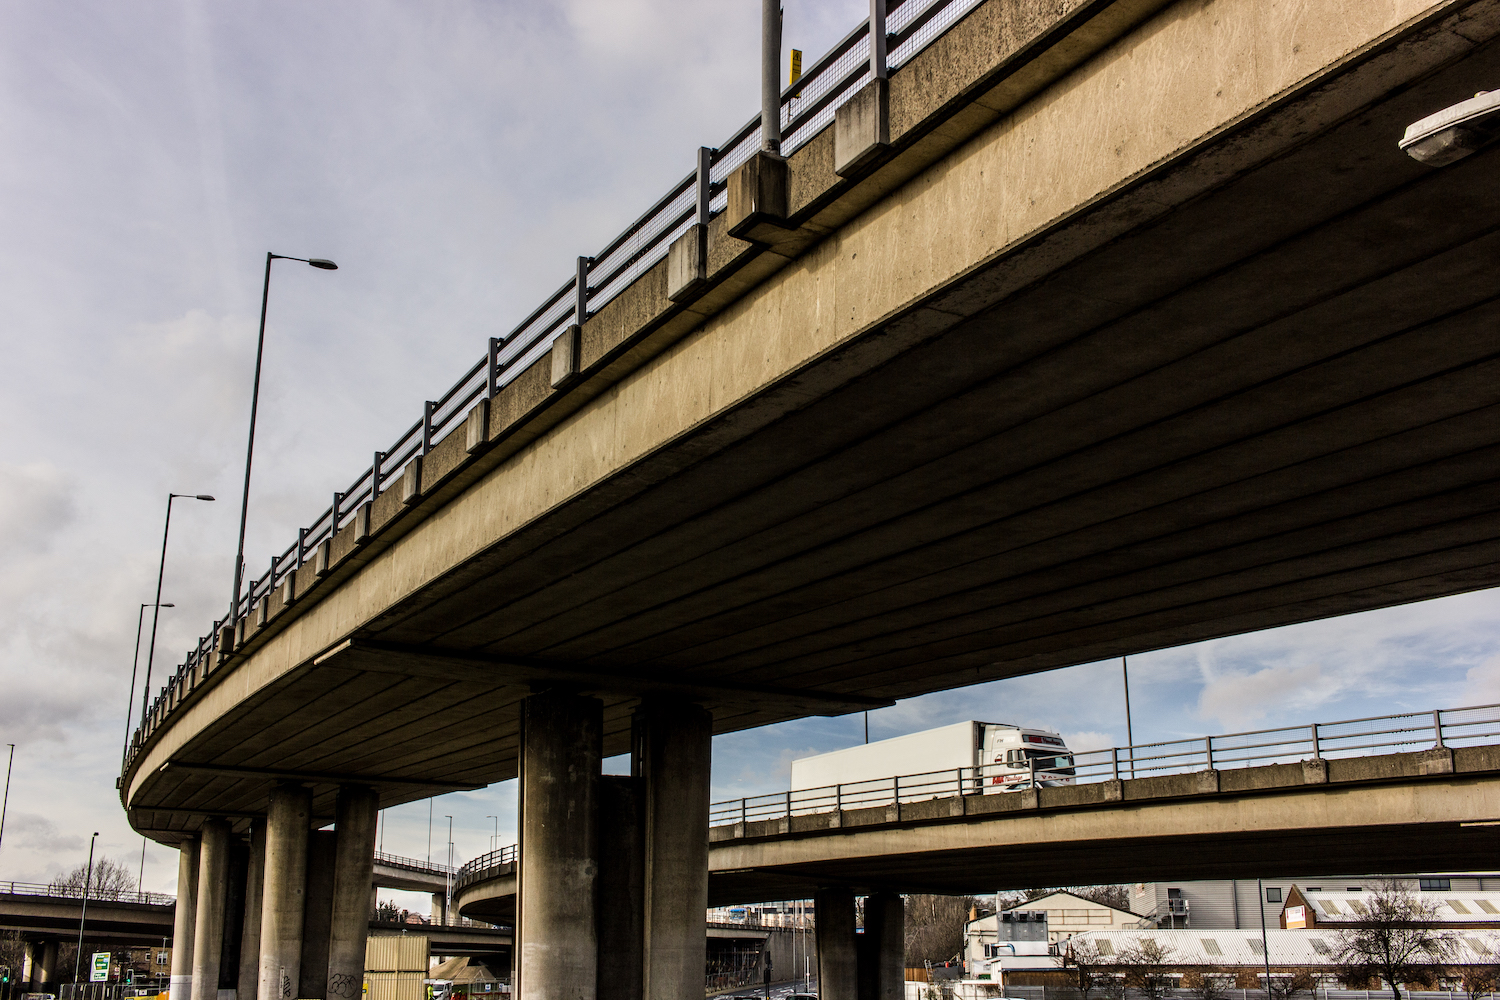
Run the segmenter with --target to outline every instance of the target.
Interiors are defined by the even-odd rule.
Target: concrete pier
[[[237,1000],[244,939],[245,900],[247,887],[249,862],[249,846],[242,837],[234,835],[231,827],[229,838],[225,894],[225,905],[217,990],[217,1000]]]
[[[644,996],[654,1000],[701,1000],[703,987],[708,881],[708,840],[712,714],[701,706],[676,700],[654,700],[641,706],[637,722],[641,755],[640,768],[645,784],[644,949]]]
[[[900,895],[882,892],[866,897],[864,931],[858,940],[858,1000],[903,1000],[905,993],[905,965],[904,902]]]
[[[819,984],[818,993],[820,1000],[858,1000],[858,964],[856,950],[854,894],[850,888],[835,887],[819,890],[815,895],[815,927]]]
[[[266,822],[263,817],[252,820],[249,838],[243,916],[243,924],[238,972],[237,1000],[257,1000],[259,974],[266,845]]]
[[[633,776],[603,775],[600,779],[599,825],[600,829],[598,899],[599,932],[598,949],[611,971],[599,977],[596,1000],[643,1000],[644,912],[644,779]]]
[[[192,996],[200,1000],[217,1000],[225,916],[230,828],[227,822],[217,819],[204,821],[199,833],[199,854],[196,913],[193,935],[192,958]],[[174,952],[174,974],[176,965]]]
[[[296,997],[300,978],[311,792],[305,786],[284,782],[273,789],[267,818],[259,966],[257,993],[258,1000],[291,1000]]]
[[[375,790],[361,786],[341,786],[337,798],[335,832],[336,840],[329,942],[326,997],[330,1000],[353,1000],[362,993],[366,945],[372,913],[373,852],[375,845],[379,798]]]
[[[598,963],[596,916],[598,864],[597,802],[602,752],[602,704],[598,700],[550,690],[530,697],[523,703],[520,770],[520,860],[517,923],[519,994],[529,1000],[595,1000]]]
[[[336,834],[332,831],[313,830],[309,833],[304,916],[300,973],[297,997],[306,1000],[324,1000],[328,981],[329,951],[336,849]]]
[[[170,982],[170,988],[173,1000],[192,1000],[193,962],[196,933],[196,917],[200,863],[200,844],[195,836],[181,842],[179,846],[179,871],[174,920],[174,930]]]

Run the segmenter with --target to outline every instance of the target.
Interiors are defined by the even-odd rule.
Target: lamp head
[[[199,495],[195,495],[195,499],[202,501],[214,501],[216,498],[210,495],[200,494]]]
[[[1472,98],[1449,107],[1410,125],[1398,144],[1399,148],[1418,161],[1434,167],[1444,166],[1463,158],[1500,136],[1500,91],[1481,91]]]
[[[335,262],[327,259],[314,258],[307,261],[311,266],[322,269],[331,270],[337,270],[338,268]]]

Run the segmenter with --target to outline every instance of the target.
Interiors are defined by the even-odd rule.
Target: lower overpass
[[[861,893],[977,894],[1006,888],[1180,879],[1253,878],[1273,869],[1293,876],[1337,869],[1364,874],[1401,873],[1419,869],[1468,870],[1491,866],[1500,838],[1500,708],[1474,708],[1366,719],[1077,754],[1075,784],[985,795],[970,769],[716,803],[709,833],[709,905],[807,898],[832,885]],[[512,846],[464,866],[455,885],[455,904],[462,915],[505,922],[513,918],[517,849]]]

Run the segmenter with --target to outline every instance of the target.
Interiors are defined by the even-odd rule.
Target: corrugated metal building
[[[1218,880],[1139,883],[1131,886],[1131,909],[1151,919],[1156,926],[1165,929],[1213,929],[1261,928],[1263,901],[1265,926],[1272,929],[1284,926],[1282,912],[1293,884],[1303,892],[1338,897],[1366,892],[1375,876],[1341,876],[1273,877],[1262,880],[1263,900],[1255,880]],[[1414,891],[1450,893],[1500,890],[1500,875],[1467,873],[1447,875],[1413,875],[1402,879]]]
[[[1314,930],[1267,929],[1264,949],[1259,928],[1250,931],[1207,930],[1092,931],[1077,935],[1061,948],[1065,950],[1082,948],[1089,941],[1098,947],[1101,964],[1108,966],[1110,956],[1116,956],[1149,938],[1164,948],[1164,964],[1171,968],[1262,969],[1268,953],[1272,973],[1303,969],[1319,973],[1329,972],[1338,943],[1336,933],[1322,934]],[[1472,929],[1460,934],[1452,965],[1494,965],[1500,957],[1500,930]]]

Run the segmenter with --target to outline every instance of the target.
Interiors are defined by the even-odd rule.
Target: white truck
[[[840,807],[855,807],[899,795],[904,802],[962,794],[990,794],[1017,791],[1035,786],[1049,787],[1074,784],[1074,757],[1057,731],[996,723],[969,721],[794,760],[791,766],[791,789],[798,802],[837,795]]]

